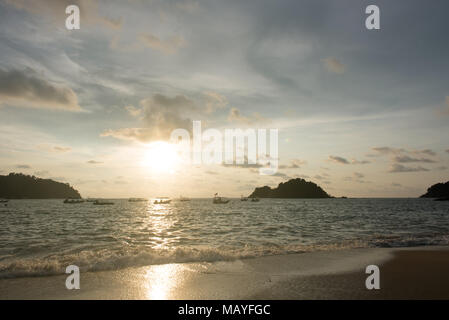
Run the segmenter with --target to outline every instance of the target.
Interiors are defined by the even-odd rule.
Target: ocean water
[[[156,205],[151,202],[129,202],[125,200],[114,200],[115,204],[110,206],[96,206],[91,203],[73,204],[63,204],[62,200],[11,200],[7,207],[0,206],[0,278],[62,274],[70,263],[77,265],[84,271],[110,270],[134,266],[142,266],[155,264],[227,260],[268,255],[367,247],[390,247],[449,244],[449,202],[438,202],[427,199],[262,199],[259,203],[245,202],[235,199],[224,205],[212,204],[211,199],[193,199],[189,202],[173,201],[169,204]]]

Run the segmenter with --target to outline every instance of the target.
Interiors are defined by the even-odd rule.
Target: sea
[[[328,250],[379,247],[402,247],[449,244],[449,202],[440,202],[429,199],[262,199],[258,202],[244,201],[233,199],[227,204],[213,204],[211,199],[194,199],[184,202],[174,200],[169,204],[154,204],[152,200],[141,202],[130,202],[126,199],[113,199],[114,205],[94,205],[90,202],[75,204],[64,204],[62,200],[10,200],[6,207],[0,204],[0,278],[10,278],[64,274],[67,265],[78,265],[83,272],[89,271],[112,270],[158,264],[225,261],[265,256]]]

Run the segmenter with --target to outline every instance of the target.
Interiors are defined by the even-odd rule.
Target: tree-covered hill
[[[312,182],[307,181],[303,179],[298,178],[296,179],[292,179],[286,182],[278,184],[278,187],[273,189],[267,186],[256,188],[254,192],[249,196],[252,198],[331,198],[331,196],[324,191],[321,187],[316,184]]]
[[[21,173],[10,173],[8,176],[0,175],[0,198],[15,199],[55,199],[70,198],[79,199],[81,196],[78,191],[66,183],[57,182],[50,179],[43,179],[33,176],[25,175]]]
[[[439,183],[435,184],[428,188],[426,193],[420,197],[423,198],[445,198],[449,197],[449,181],[445,183]]]

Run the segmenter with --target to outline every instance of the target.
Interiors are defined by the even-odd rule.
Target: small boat
[[[248,197],[244,197],[243,194],[240,199],[242,201],[248,201]]]
[[[129,198],[128,201],[131,202],[144,202],[148,201],[148,199],[142,198]]]
[[[68,204],[76,204],[83,203],[86,201],[83,199],[65,199],[63,202],[63,203]]]
[[[190,201],[190,199],[182,196],[180,196],[179,200],[183,202],[188,201]]]
[[[113,205],[114,203],[114,202],[106,200],[96,200],[92,203],[95,205]]]
[[[258,202],[261,200],[258,198],[253,198],[252,197],[251,202]]]
[[[157,199],[154,202],[154,204],[169,204],[171,201],[172,200],[165,197],[162,197]]]
[[[214,204],[225,204],[229,202],[231,200],[225,199],[223,198],[218,196],[218,194],[217,192],[214,196],[213,201]]]

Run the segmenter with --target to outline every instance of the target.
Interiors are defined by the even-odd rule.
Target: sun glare
[[[148,149],[145,153],[143,161],[143,165],[153,171],[159,173],[174,173],[176,167],[179,163],[179,158],[174,145],[164,142],[155,142],[148,145]]]

